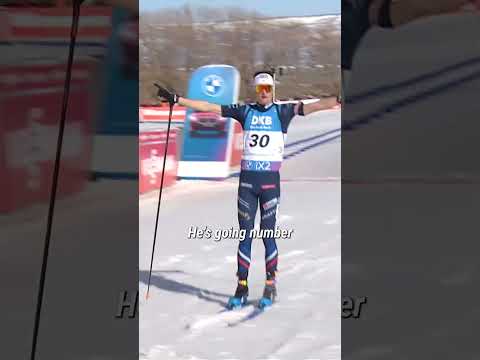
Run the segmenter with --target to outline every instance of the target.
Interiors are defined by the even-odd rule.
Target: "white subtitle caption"
[[[188,239],[211,239],[217,242],[226,239],[232,239],[241,241],[245,240],[247,233],[246,229],[236,229],[232,228],[224,229],[212,229],[206,226],[203,227],[191,226],[188,232]],[[275,230],[271,229],[256,229],[250,230],[249,234],[252,239],[259,238],[291,239],[293,233],[293,229],[282,229],[276,228]]]

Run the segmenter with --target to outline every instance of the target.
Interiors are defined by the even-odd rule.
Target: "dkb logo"
[[[264,125],[272,125],[272,118],[269,116],[258,116],[254,115],[252,118],[252,125],[259,125],[257,124]]]

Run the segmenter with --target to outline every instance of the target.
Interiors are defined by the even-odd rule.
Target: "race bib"
[[[273,161],[282,161],[284,150],[285,136],[282,132],[250,130],[244,132],[244,149],[243,158],[246,160]]]

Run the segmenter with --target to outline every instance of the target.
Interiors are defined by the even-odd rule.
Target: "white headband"
[[[261,73],[256,76],[255,77],[254,82],[255,86],[260,85],[269,85],[274,86],[274,84],[273,77],[269,74],[265,73]]]

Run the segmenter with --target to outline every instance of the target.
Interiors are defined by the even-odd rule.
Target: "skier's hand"
[[[168,101],[169,104],[172,105],[178,103],[179,96],[175,93],[156,83],[153,84],[158,88],[157,95],[158,97],[163,98]]]

